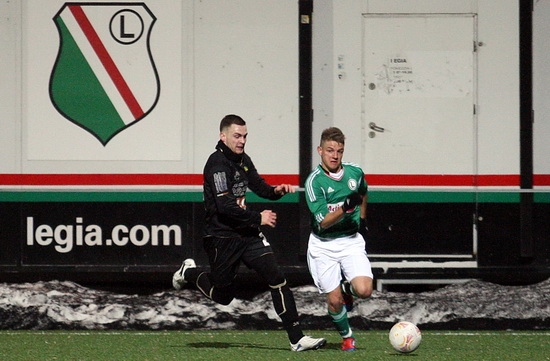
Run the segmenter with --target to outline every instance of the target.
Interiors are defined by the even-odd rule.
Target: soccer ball
[[[402,321],[395,324],[391,329],[389,333],[389,340],[393,348],[397,351],[403,353],[409,353],[417,349],[421,342],[422,338],[420,329],[414,324],[410,322],[406,321]]]

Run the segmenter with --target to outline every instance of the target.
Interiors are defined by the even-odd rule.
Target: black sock
[[[294,344],[298,342],[304,335],[300,325],[299,318],[293,294],[289,287],[285,282],[282,286],[274,287],[271,286],[271,293],[275,310],[281,319],[284,327],[288,335],[290,342]]]

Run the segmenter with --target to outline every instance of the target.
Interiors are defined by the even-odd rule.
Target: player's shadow
[[[341,348],[341,347],[340,343],[331,343],[327,342],[321,349],[328,350],[340,350]]]
[[[389,356],[400,357],[415,357],[419,356],[415,353],[405,353],[393,352],[395,353],[390,353]]]
[[[224,342],[195,342],[193,343],[188,343],[187,346],[194,348],[215,348],[219,349],[230,348],[250,348],[259,349],[280,350],[287,350],[288,348],[273,347],[262,345],[250,343],[242,343],[234,342],[236,343]]]

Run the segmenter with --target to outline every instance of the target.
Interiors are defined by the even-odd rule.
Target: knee
[[[276,272],[278,273],[273,273],[267,276],[266,279],[267,282],[270,288],[280,288],[287,284],[287,282],[285,276],[280,272]]]
[[[364,299],[369,298],[372,294],[372,287],[370,288],[366,288],[357,293],[359,298]]]
[[[274,255],[270,253],[265,255],[250,263],[251,268],[255,270],[268,284],[272,288],[279,288],[286,283],[285,276],[279,268],[273,256]]]
[[[235,291],[233,287],[231,286],[227,286],[229,287],[220,287],[222,288],[213,287],[210,295],[206,295],[209,296],[215,302],[225,306],[229,305],[231,303],[235,296]]]
[[[217,297],[216,299],[212,299],[217,303],[226,306],[230,304],[234,298],[232,297],[225,297],[221,296],[223,297]]]
[[[373,281],[371,278],[365,277],[361,279],[354,283],[352,281],[353,289],[354,293],[360,298],[363,299],[368,298],[372,295],[373,289]]]

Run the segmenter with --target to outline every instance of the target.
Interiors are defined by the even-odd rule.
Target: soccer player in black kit
[[[172,278],[174,289],[180,289],[187,283],[193,284],[207,297],[220,304],[227,305],[235,298],[234,280],[241,262],[259,274],[269,285],[275,310],[279,316],[288,335],[291,351],[304,351],[321,348],[327,341],[323,338],[315,338],[305,335],[301,328],[294,298],[284,275],[280,270],[270,245],[260,230],[260,226],[276,227],[277,214],[269,209],[258,212],[250,209],[246,206],[245,197],[248,187],[260,197],[271,200],[277,200],[287,193],[296,191],[291,184],[270,185],[259,175],[251,159],[244,151],[248,133],[245,121],[238,115],[227,115],[220,122],[220,138],[215,152],[211,154],[204,168],[204,198],[206,213],[206,219],[203,246],[208,256],[210,267],[210,272],[199,272],[193,259],[187,258]]]

